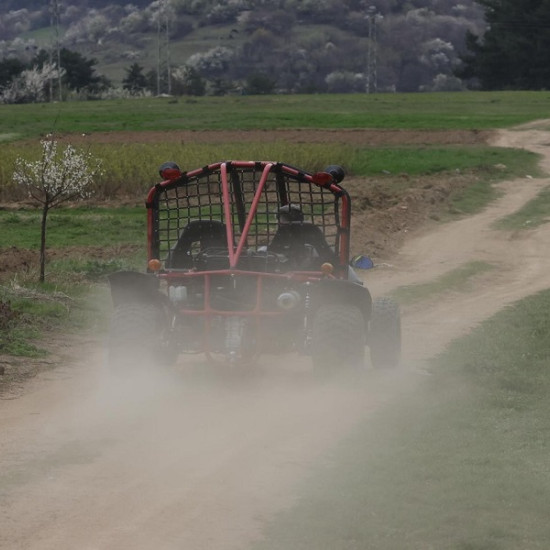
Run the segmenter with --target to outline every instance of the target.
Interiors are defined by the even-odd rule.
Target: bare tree
[[[68,144],[63,151],[58,151],[58,143],[51,137],[41,141],[42,151],[41,159],[33,162],[18,157],[16,161],[13,179],[15,183],[25,187],[30,198],[42,208],[40,254],[40,273],[39,282],[45,282],[46,241],[47,217],[50,210],[67,201],[85,198],[91,196],[91,186],[95,176],[101,174],[101,163],[87,152],[79,152]]]

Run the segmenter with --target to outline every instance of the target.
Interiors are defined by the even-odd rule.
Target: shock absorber
[[[225,321],[225,349],[231,361],[238,359],[240,349],[241,349],[243,329],[243,318],[233,315],[227,317]]]

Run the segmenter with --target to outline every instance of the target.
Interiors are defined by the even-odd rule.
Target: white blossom
[[[217,46],[203,53],[196,53],[189,57],[186,64],[195,69],[202,74],[217,74],[227,69],[228,64],[234,58],[234,51],[228,48],[221,46]]]
[[[60,73],[54,63],[45,63],[41,68],[37,67],[28,70],[24,70],[21,74],[13,78],[9,85],[4,88],[0,94],[0,103],[13,103],[36,102],[41,102],[45,100],[47,81],[58,79]],[[61,67],[61,77],[64,73],[64,69]]]
[[[29,197],[42,204],[52,208],[65,201],[80,198],[88,198],[91,194],[91,186],[96,175],[101,174],[101,163],[88,152],[80,152],[70,145],[66,146],[64,150],[59,151],[57,141],[50,139],[41,140],[42,152],[41,158],[36,161],[30,161],[20,158],[16,160],[13,179],[16,184],[23,186],[27,189]]]

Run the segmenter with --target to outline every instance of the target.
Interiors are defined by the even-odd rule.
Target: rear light
[[[148,267],[149,271],[156,272],[160,271],[162,268],[162,263],[160,260],[156,259],[150,259],[148,263]]]
[[[159,169],[159,175],[164,181],[169,180],[173,180],[179,178],[182,174],[181,170],[177,164],[171,161],[162,164]]]

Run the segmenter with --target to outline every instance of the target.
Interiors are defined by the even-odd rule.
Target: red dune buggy
[[[167,363],[174,362],[180,354],[203,353],[210,359],[234,365],[251,363],[260,355],[293,352],[310,355],[315,368],[338,368],[345,364],[362,366],[367,345],[374,367],[396,366],[400,356],[400,318],[397,304],[386,298],[374,300],[349,265],[351,205],[349,195],[341,185],[345,173],[340,166],[330,166],[323,172],[311,173],[280,162],[226,161],[182,173],[175,163],[166,163],[160,168],[163,181],[152,188],[147,197],[148,273],[120,272],[110,276],[114,312],[110,336],[110,359],[114,364],[131,356]]]

